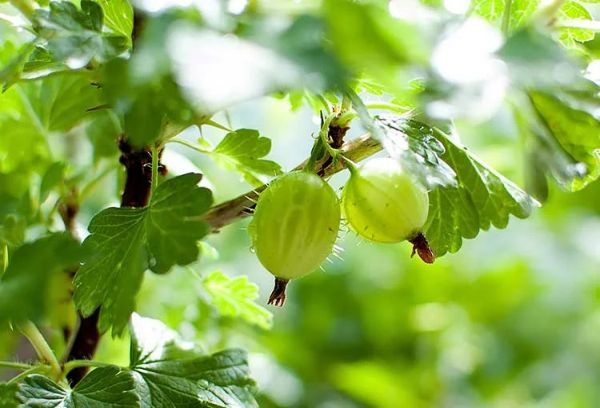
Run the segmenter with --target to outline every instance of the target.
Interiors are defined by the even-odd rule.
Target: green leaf
[[[430,192],[430,204],[428,220],[425,226],[425,235],[435,254],[441,256],[448,252],[456,252],[461,247],[463,238],[474,238],[482,230],[486,230],[493,226],[497,228],[506,228],[511,214],[519,218],[527,218],[534,207],[539,205],[535,200],[513,183],[484,163],[452,136],[447,135],[436,129],[433,134],[444,145],[445,151],[441,158],[455,171],[458,187],[439,187]]]
[[[17,399],[17,395],[18,387],[16,383],[10,383],[12,384],[4,383],[0,383],[0,408],[13,408],[18,406],[19,402]]]
[[[133,28],[133,8],[128,0],[95,0],[102,8],[104,15],[104,24],[113,31],[129,39],[130,39]]]
[[[40,184],[39,197],[39,202],[42,203],[47,199],[50,192],[63,181],[66,165],[61,162],[55,162],[49,166],[43,176]]]
[[[439,185],[443,186],[456,185],[454,170],[447,165],[440,157],[444,154],[445,150],[441,142],[436,139],[433,129],[418,122],[401,117],[390,115],[382,115],[375,118],[375,123],[381,130],[383,146],[390,156],[399,160],[405,169],[426,187],[431,188]]]
[[[97,368],[92,371],[79,383],[72,389],[67,389],[42,375],[30,375],[20,384],[18,396],[23,406],[31,408],[74,408],[78,407],[87,408],[132,408],[140,406],[140,400],[134,387],[134,381],[130,373],[115,366],[106,366],[108,367]]]
[[[593,40],[595,35],[594,31],[586,29],[572,28],[562,28],[560,31],[560,41],[567,46],[571,46],[578,42],[585,42]],[[580,20],[593,20],[592,16],[585,7],[574,1],[567,1],[562,6],[558,12],[558,17],[563,20],[577,19]]]
[[[388,7],[388,2],[376,2],[366,1],[362,2],[342,0],[328,0],[323,2],[323,11],[327,26],[327,38],[331,43],[332,48],[340,59],[358,72],[366,71],[385,84],[397,88],[405,85],[399,76],[399,68],[401,64],[414,62],[425,63],[430,45],[426,42],[426,38],[415,25],[391,16]]]
[[[146,62],[127,61],[122,59],[116,59],[104,65],[102,75],[103,91],[108,103],[113,107],[123,120],[123,129],[129,143],[137,147],[142,147],[150,145],[163,136],[168,136],[165,131],[170,127],[175,126],[182,129],[193,124],[195,114],[181,95],[178,87],[169,76],[160,76],[143,81],[137,73],[135,67]],[[156,58],[152,51],[145,51],[142,46],[139,52],[147,58]],[[152,23],[147,29],[153,28]]]
[[[129,41],[127,37],[107,34],[102,32],[103,18],[102,8],[95,2],[88,0],[81,0],[81,10],[69,1],[54,1],[49,3],[49,10],[43,9],[36,9],[34,16],[36,33],[42,38],[46,39],[45,47],[56,61],[65,63],[70,69],[80,69],[94,59],[100,62],[106,61],[119,55],[127,49]]]
[[[579,62],[571,58],[563,47],[543,32],[533,27],[527,27],[518,31],[508,38],[504,45],[498,52],[499,56],[507,63],[513,82],[525,88],[543,88],[566,87],[573,88],[579,86],[585,86],[585,81],[581,73],[583,69]],[[544,75],[539,74],[544,71]]]
[[[9,214],[2,220],[2,224],[0,224],[0,242],[3,242],[14,247],[19,246],[24,242],[25,238],[25,233],[26,225],[24,220],[20,218],[13,214]]]
[[[158,186],[152,197],[149,206],[145,208],[110,208],[102,211],[93,218],[89,226],[90,236],[82,243],[87,255],[75,278],[75,288],[74,299],[77,306],[85,316],[90,315],[96,308],[101,307],[99,323],[100,330],[105,331],[112,327],[114,334],[120,334],[125,327],[131,313],[134,309],[134,300],[141,283],[144,271],[148,268],[158,273],[167,272],[174,264],[185,265],[197,260],[199,252],[197,242],[208,233],[208,225],[199,218],[212,205],[212,196],[209,190],[197,186],[202,176],[198,174],[187,174],[166,181]]]
[[[595,92],[556,92],[552,94],[544,92],[531,92],[530,97],[534,107],[545,126],[561,147],[574,162],[584,164],[585,170],[563,180],[563,185],[572,191],[580,190],[600,176],[600,116],[598,112],[600,105],[600,99]]]
[[[30,320],[38,320],[47,310],[47,304],[50,297],[50,280],[54,273],[63,272],[67,269],[77,266],[80,255],[79,243],[69,235],[65,234],[54,234],[30,243],[25,244],[17,249],[11,256],[8,268],[0,281],[0,322]]]
[[[254,383],[250,376],[245,352],[237,349],[226,350],[210,355],[203,355],[181,344],[176,334],[158,321],[133,315],[131,327],[131,368],[138,392],[142,399],[141,406],[145,408],[191,407],[203,407],[242,408],[258,406],[253,396]]]
[[[273,161],[262,159],[271,151],[271,141],[269,138],[260,136],[258,131],[250,129],[238,129],[238,130],[228,133],[213,151],[214,156],[227,167],[233,168],[243,174],[261,174],[271,176],[275,176],[281,174],[281,169],[279,165]]]
[[[501,18],[504,12],[505,8],[505,0],[474,0],[472,3],[472,9],[474,13],[479,15],[491,22],[495,22]]]
[[[122,132],[120,124],[114,113],[108,110],[101,110],[93,114],[90,121],[86,124],[86,135],[89,139],[93,147],[94,155],[94,160],[97,161],[105,157],[115,157],[118,153],[118,139]]]
[[[216,307],[220,314],[225,316],[238,317],[252,324],[255,324],[264,329],[270,329],[272,325],[272,313],[255,303],[254,300],[258,298],[258,286],[248,281],[248,276],[238,276],[234,278],[230,278],[219,271],[215,271],[203,279],[203,285],[207,292],[210,296],[211,304]]]
[[[519,29],[528,23],[540,4],[540,0],[513,0],[511,7],[511,12],[509,20],[509,27],[510,31],[514,31]]]
[[[0,173],[8,173],[14,170],[27,173],[34,167],[43,164],[49,153],[46,137],[52,132],[69,130],[80,122],[86,117],[87,109],[96,105],[98,101],[98,90],[90,86],[90,76],[85,73],[67,73],[47,77],[42,80],[23,83],[14,86],[4,93],[0,94],[0,156]]]

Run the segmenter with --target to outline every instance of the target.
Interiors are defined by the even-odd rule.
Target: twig
[[[266,188],[266,184],[256,189],[213,207],[206,215],[204,219],[212,228],[216,232],[224,226],[251,215],[250,209],[254,208],[258,195]],[[358,138],[345,143],[341,148],[343,156],[355,162],[360,161],[382,150],[382,145],[368,134],[366,134]],[[316,172],[324,177],[328,177],[344,169],[347,165],[342,161],[338,161],[317,169]],[[296,167],[294,170],[300,170],[306,165],[307,160]]]
[[[54,353],[37,327],[29,320],[18,325],[18,327],[21,332],[29,341],[35,350],[40,360],[46,362],[50,365],[52,374],[57,375],[61,372],[61,367]]]

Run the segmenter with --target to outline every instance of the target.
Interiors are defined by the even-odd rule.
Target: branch
[[[264,185],[242,195],[213,207],[205,216],[204,219],[212,228],[215,233],[223,227],[251,214],[259,195],[268,185]],[[368,134],[364,135],[346,143],[341,147],[344,156],[352,161],[357,162],[369,157],[382,150],[382,145]],[[336,163],[329,164],[323,163],[317,165],[316,172],[323,177],[328,177],[344,169],[347,166],[341,160]],[[298,170],[303,169],[307,162],[305,161],[293,169]]]

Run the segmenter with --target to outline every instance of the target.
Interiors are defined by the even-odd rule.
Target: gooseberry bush
[[[146,274],[180,273],[184,267],[201,274],[202,255],[212,249],[202,240],[243,218],[252,217],[247,231],[257,258],[276,279],[269,303],[282,306],[288,281],[313,273],[336,249],[338,235],[353,232],[368,241],[409,245],[427,263],[460,249],[463,239],[473,239],[483,230],[506,227],[511,217],[526,218],[547,199],[549,181],[570,192],[583,189],[600,175],[599,56],[593,0],[475,0],[471,1],[329,0],[268,1],[84,0],[78,1],[0,0],[0,321],[3,330],[19,332],[30,341],[38,358],[31,362],[3,361],[1,367],[19,371],[0,385],[0,405],[8,407],[181,407],[253,407],[257,391],[243,349],[206,350],[183,341],[167,324],[136,314],[136,298]],[[262,136],[260,129],[232,128],[226,117],[232,106],[261,98],[286,99],[291,111],[311,110],[318,119],[304,141],[310,154],[296,168],[287,170],[267,157],[279,138]],[[484,122],[501,110],[512,127],[515,138],[502,141],[515,151],[512,182],[461,142],[460,124]],[[215,272],[203,278],[214,309],[268,328],[271,316],[247,279]],[[204,183],[202,171],[178,174],[163,159],[175,145],[242,177],[249,191],[215,204],[213,197],[222,186]],[[129,364],[121,366],[93,359],[100,338],[112,335],[130,337]],[[89,200],[109,179],[118,187],[110,194],[121,206],[100,208]],[[330,176],[343,171],[350,175],[341,192],[329,185]],[[210,128],[222,133],[217,146],[210,145],[201,132]]]

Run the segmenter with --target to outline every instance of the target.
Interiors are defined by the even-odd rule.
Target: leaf
[[[42,80],[23,83],[14,86],[0,95],[0,157],[3,157],[0,167],[0,173],[7,173],[17,170],[28,174],[35,166],[40,166],[49,155],[46,138],[51,132],[68,130],[78,124],[86,117],[87,109],[98,104],[98,91],[90,86],[90,76],[85,73],[66,73],[47,77]]]
[[[19,402],[17,399],[17,395],[18,387],[16,383],[0,383],[0,408],[13,408],[18,406]]]
[[[228,133],[212,152],[216,157],[228,167],[231,167],[243,174],[261,174],[271,176],[275,176],[281,174],[281,169],[279,165],[273,161],[262,159],[271,151],[271,141],[269,138],[260,136],[258,131],[250,129],[240,129]]]
[[[511,12],[509,20],[509,28],[511,32],[519,29],[527,24],[540,4],[540,0],[513,0],[511,7]]]
[[[134,381],[130,373],[115,366],[108,366],[94,369],[86,377],[71,390],[64,388],[47,377],[37,374],[28,376],[20,385],[18,396],[23,406],[30,408],[73,408],[77,407],[94,408],[117,408],[140,407],[140,397],[135,393]]]
[[[491,22],[499,20],[502,16],[504,12],[505,8],[505,0],[474,0],[472,3],[472,9],[474,13],[479,15]]]
[[[37,320],[47,311],[48,301],[50,297],[50,280],[53,274],[77,266],[80,255],[79,243],[67,234],[55,234],[21,246],[12,254],[8,267],[0,282],[0,322],[30,320]]]
[[[49,10],[43,9],[36,9],[34,16],[34,28],[37,34],[46,40],[45,48],[49,51],[55,61],[64,62],[70,69],[80,69],[94,59],[103,62],[117,56],[126,50],[129,41],[126,37],[102,33],[103,19],[103,11],[99,4],[89,0],[81,0],[81,10],[69,1],[52,1],[49,5]]]
[[[388,2],[378,2],[366,1],[362,2],[342,0],[328,0],[323,2],[323,11],[327,26],[326,37],[331,43],[331,47],[339,58],[355,71],[368,73],[387,86],[396,89],[402,88],[405,84],[399,72],[399,68],[402,64],[414,62],[419,63],[426,63],[430,46],[416,25],[400,19],[392,17],[388,9]]]
[[[181,95],[178,87],[170,77],[162,76],[142,81],[141,76],[136,73],[136,60],[127,61],[122,59],[116,59],[104,65],[102,73],[103,90],[107,101],[123,119],[123,131],[127,136],[128,142],[136,147],[148,146],[158,140],[163,134],[166,127],[174,125],[184,128],[192,124],[195,114]],[[154,58],[154,54],[141,47],[139,53],[145,52],[146,58]],[[151,22],[147,29],[153,28]]]
[[[105,331],[112,327],[114,334],[120,334],[125,327],[131,313],[134,309],[134,299],[142,281],[144,271],[148,268],[158,273],[165,273],[174,265],[186,265],[196,260],[199,253],[197,242],[208,233],[208,225],[199,218],[212,205],[212,195],[208,189],[197,187],[202,175],[189,173],[166,181],[159,185],[153,195],[148,208],[111,208],[103,210],[92,219],[89,226],[90,236],[82,243],[87,255],[75,278],[75,288],[74,299],[77,306],[85,316],[90,315],[96,308],[101,307],[99,323],[100,330]]]
[[[118,120],[113,112],[106,110],[102,110],[93,114],[90,121],[86,124],[86,135],[92,144],[94,153],[94,161],[98,161],[102,158],[109,157],[114,157],[118,155],[118,137],[123,133]]]
[[[381,130],[383,146],[390,156],[399,159],[405,169],[425,186],[431,188],[438,186],[456,185],[454,170],[440,158],[445,152],[444,145],[434,137],[433,129],[418,122],[401,117],[389,115],[383,115],[375,118],[375,123]]]
[[[531,91],[530,96],[533,105],[547,129],[560,146],[576,164],[583,164],[583,169],[565,177],[556,179],[573,192],[582,189],[600,176],[600,116],[597,112],[600,107],[600,99],[595,92],[556,92],[552,94],[545,92],[535,92]],[[575,164],[567,163],[572,166]]]
[[[525,27],[509,37],[503,46],[498,52],[499,56],[507,63],[513,82],[525,88],[543,88],[566,87],[573,88],[586,86],[586,82],[581,74],[582,68],[578,62],[570,57],[561,45],[534,27]],[[540,75],[541,71],[545,75]]]
[[[113,31],[129,39],[130,41],[133,28],[133,8],[128,0],[95,0],[102,8],[104,15],[104,24]]]
[[[142,399],[141,406],[145,408],[182,407],[211,407],[234,408],[258,407],[253,395],[255,382],[249,377],[249,371],[245,352],[237,349],[226,350],[210,355],[203,355],[189,348],[182,348],[178,343],[178,336],[159,321],[140,317],[133,314],[131,326],[131,368],[138,392]]]
[[[39,202],[42,203],[47,199],[49,194],[63,179],[66,166],[63,162],[55,162],[49,166],[43,176],[40,184],[39,195]]]
[[[565,20],[575,19],[580,20],[586,20],[590,21],[594,19],[585,7],[574,1],[567,1],[561,7],[557,14],[560,19]],[[572,28],[562,28],[560,31],[560,41],[567,46],[572,46],[577,42],[585,42],[593,40],[595,36],[594,31],[586,29]]]
[[[0,225],[0,242],[5,242],[5,243],[14,247],[20,246],[25,240],[25,233],[26,225],[24,220],[12,214],[6,216]]]
[[[271,329],[273,315],[267,310],[255,303],[254,300],[258,298],[258,287],[254,284],[249,282],[247,276],[238,276],[234,278],[229,278],[220,271],[215,271],[203,279],[203,285],[210,297],[212,305],[224,316],[239,317],[248,322],[256,325],[264,329]]]
[[[486,230],[493,226],[497,228],[506,228],[511,214],[519,218],[529,217],[533,207],[540,205],[524,191],[483,162],[451,136],[446,135],[435,128],[433,133],[446,149],[441,158],[455,171],[458,187],[439,187],[430,192],[430,203],[428,220],[425,226],[425,235],[435,254],[441,256],[448,252],[456,252],[461,247],[463,238],[474,238],[482,230]]]

